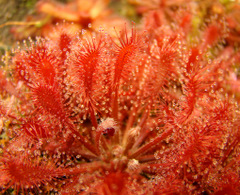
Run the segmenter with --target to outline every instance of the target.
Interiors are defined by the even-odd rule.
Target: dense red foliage
[[[217,20],[207,24],[194,41],[190,40],[191,27],[186,24],[192,16],[187,14],[170,27],[157,22],[157,11],[154,17],[146,17],[146,26],[138,29],[134,25],[130,31],[124,26],[120,32],[116,30],[116,36],[111,35],[101,29],[97,33],[91,34],[80,33],[74,34],[65,29],[69,27],[65,23],[52,38],[42,38],[23,49],[17,49],[12,59],[14,77],[9,81],[2,72],[0,76],[2,100],[0,106],[0,113],[3,118],[10,121],[11,125],[5,130],[10,139],[3,149],[0,159],[0,189],[7,194],[12,188],[17,192],[76,194],[176,194],[240,194],[239,150],[240,134],[239,99],[234,97],[232,89],[234,69],[240,63],[239,52],[230,45],[223,46],[222,42],[227,35],[222,23]],[[21,94],[11,89],[22,82]],[[7,99],[10,95],[15,98],[11,105],[7,104]]]

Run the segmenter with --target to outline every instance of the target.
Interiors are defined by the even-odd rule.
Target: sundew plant
[[[193,15],[185,10],[176,16],[176,21],[168,25],[160,22],[161,14],[156,11],[144,16],[144,23],[137,25],[122,24],[121,28],[112,28],[112,32],[108,32],[101,28],[95,32],[71,32],[71,24],[64,23],[56,26],[54,32],[47,37],[26,41],[12,52],[11,58],[5,56],[5,63],[0,70],[0,108],[1,124],[0,189],[3,194],[90,194],[108,195],[147,194],[151,195],[166,194],[240,194],[240,147],[239,84],[239,72],[240,55],[238,46],[226,41],[230,31],[225,18],[212,18],[196,33],[192,21]]]

